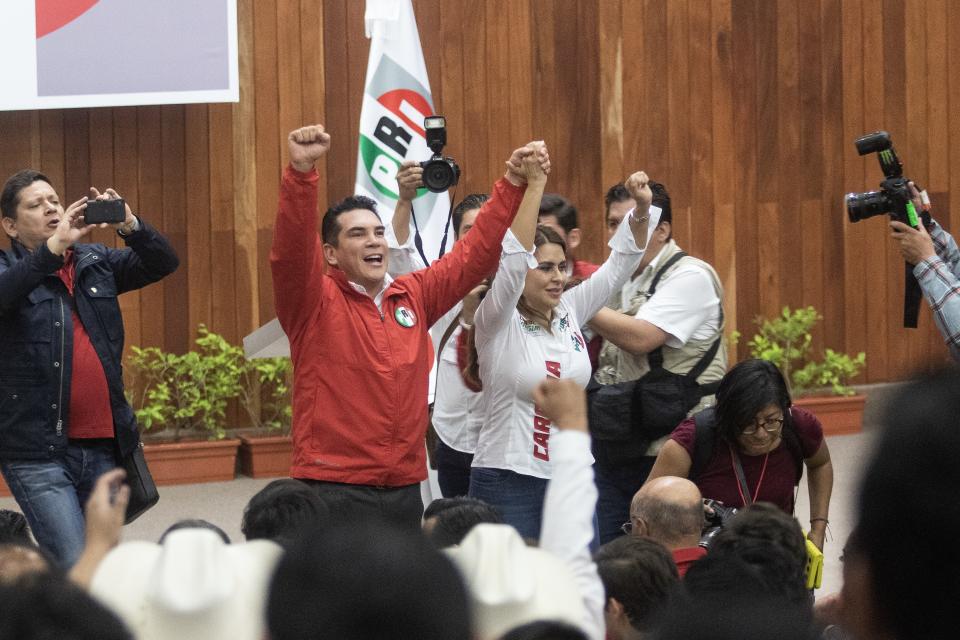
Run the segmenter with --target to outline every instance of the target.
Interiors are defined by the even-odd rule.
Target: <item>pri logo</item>
[[[395,319],[400,325],[406,328],[412,328],[416,323],[416,316],[413,311],[403,306],[399,306],[395,311]]]
[[[424,118],[434,113],[429,91],[414,77],[385,53],[380,59],[376,70],[367,87],[367,96],[375,101],[378,113],[372,114],[377,120],[372,130],[368,127],[373,120],[364,123],[360,136],[360,155],[365,171],[369,190],[378,192],[387,198],[396,200],[398,196],[395,177],[402,160],[406,158],[411,146],[416,146],[416,154],[427,157],[425,135],[422,125]],[[418,198],[427,193],[426,189],[418,189]]]

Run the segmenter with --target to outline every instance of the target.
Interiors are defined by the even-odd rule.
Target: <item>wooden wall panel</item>
[[[925,305],[917,331],[901,328],[903,263],[882,219],[849,224],[842,204],[845,192],[875,189],[881,178],[875,157],[858,158],[851,141],[864,132],[890,130],[909,174],[935,195],[935,214],[946,228],[960,230],[960,76],[949,71],[960,64],[960,7],[949,0],[498,0],[473,2],[414,0],[435,106],[449,121],[449,153],[465,171],[456,195],[488,190],[512,148],[539,137],[550,145],[554,169],[548,189],[568,196],[580,210],[584,238],[579,257],[600,261],[606,252],[602,199],[607,188],[639,168],[668,185],[673,199],[675,236],[685,249],[713,263],[725,284],[728,329],[751,335],[755,316],[775,313],[784,305],[815,305],[826,318],[815,345],[868,354],[865,382],[897,379],[944,362],[945,351]],[[279,177],[286,157],[286,133],[298,125],[322,121],[334,137],[333,152],[321,169],[320,206],[353,192],[359,120],[369,45],[364,35],[363,3],[350,0],[241,0],[238,5],[241,97],[240,104],[0,112],[0,174],[33,165],[46,172],[69,203],[94,186],[116,188],[144,218],[168,233],[181,255],[182,269],[166,281],[122,298],[128,343],[186,349],[201,321],[235,341],[274,316],[269,256]],[[117,245],[114,235],[97,231],[96,239]]]

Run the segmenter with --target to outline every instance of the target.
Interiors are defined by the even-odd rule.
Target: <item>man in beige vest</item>
[[[679,376],[688,373],[703,360],[704,369],[696,381],[702,386],[719,381],[726,369],[726,351],[723,339],[722,287],[714,269],[708,263],[684,254],[672,237],[672,215],[669,195],[664,185],[650,181],[654,206],[661,209],[660,219],[647,245],[647,251],[635,275],[611,301],[609,307],[596,314],[590,325],[605,341],[595,378],[597,384],[606,385],[639,379],[662,359],[662,368]],[[636,432],[628,440],[606,441],[594,433],[595,472],[599,491],[598,512],[601,545],[621,534],[621,524],[628,522],[631,499],[646,479],[661,445],[669,434],[647,434]],[[712,394],[703,396],[689,416],[714,402]],[[711,348],[719,339],[718,347],[710,357]],[[630,191],[633,181],[628,180],[625,187]]]

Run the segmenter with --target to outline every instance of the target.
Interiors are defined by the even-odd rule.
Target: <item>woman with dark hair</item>
[[[758,501],[770,502],[793,515],[795,490],[805,465],[810,499],[810,539],[822,550],[833,481],[833,470],[829,452],[819,420],[805,409],[793,407],[786,381],[778,368],[767,360],[751,359],[738,364],[722,378],[716,396],[716,405],[682,422],[673,432],[661,450],[647,481],[660,476],[687,477],[698,485],[704,497],[720,501],[726,506],[739,508]]]
[[[539,539],[544,495],[551,474],[550,441],[552,423],[536,408],[531,392],[545,377],[574,379],[584,388],[592,375],[588,352],[580,327],[590,319],[639,266],[647,240],[652,197],[646,174],[638,171],[628,182],[637,193],[638,207],[610,242],[611,255],[601,268],[580,285],[565,291],[567,258],[565,243],[553,229],[537,225],[537,214],[521,208],[503,244],[504,248],[498,271],[476,313],[474,333],[479,363],[479,379],[483,389],[482,412],[484,417],[471,470],[469,495],[487,502],[499,510],[505,522],[515,527],[525,538]],[[543,183],[528,177],[528,189],[543,189]]]

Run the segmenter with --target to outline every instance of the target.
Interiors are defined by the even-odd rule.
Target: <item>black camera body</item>
[[[126,218],[125,203],[124,199],[107,199],[105,200],[88,200],[83,214],[84,224],[93,224],[108,223],[112,224],[124,222]]]
[[[740,511],[734,507],[726,507],[722,502],[711,499],[704,499],[704,508],[712,510],[712,515],[708,512],[705,513],[705,525],[702,531],[699,546],[708,548],[714,539],[736,514]]]
[[[903,176],[903,166],[895,151],[889,134],[885,131],[877,131],[858,138],[854,143],[860,156],[876,152],[885,178],[880,184],[880,190],[861,193],[849,193],[846,197],[846,206],[850,222],[857,222],[878,215],[888,214],[893,219],[917,228],[918,224],[917,214],[911,200],[911,195],[908,185],[909,179]]]
[[[441,153],[446,143],[445,117],[436,115],[427,117],[424,121],[424,128],[426,135],[426,142],[433,154],[429,160],[420,162],[420,166],[423,170],[422,180],[425,187],[431,192],[440,193],[447,191],[450,187],[457,184],[460,176],[460,168],[452,158],[442,156]]]

